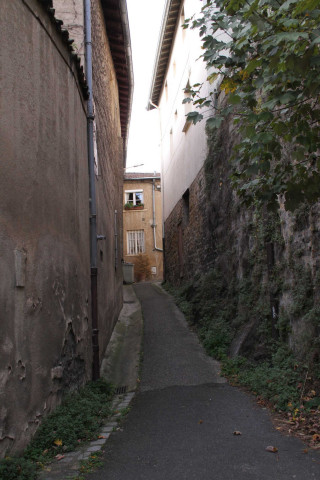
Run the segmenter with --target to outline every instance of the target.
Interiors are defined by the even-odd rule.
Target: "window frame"
[[[144,200],[143,189],[136,189],[134,190],[125,190],[125,204],[130,203],[134,204],[132,205],[135,206],[139,206],[144,204]],[[137,203],[137,194],[142,196],[141,197],[139,200],[139,203]],[[132,194],[133,196],[132,200],[129,199],[129,195]]]
[[[144,231],[145,230],[142,229],[138,230],[131,230],[127,231],[127,255],[136,256],[145,253],[145,236]],[[129,237],[131,236],[132,238]]]

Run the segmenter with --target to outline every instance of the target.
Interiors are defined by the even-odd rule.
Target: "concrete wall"
[[[151,280],[163,280],[163,253],[159,251],[154,250],[154,241],[152,224],[153,224],[152,182],[152,180],[145,180],[141,181],[135,180],[125,180],[124,187],[123,206],[125,203],[125,190],[136,190],[143,189],[144,210],[123,210],[123,228],[124,232],[123,249],[123,259],[127,262],[135,264],[139,261],[136,255],[128,255],[127,238],[127,231],[134,230],[143,230],[145,237],[145,254],[149,261],[150,267],[156,267],[156,274],[151,276]],[[161,190],[155,188],[155,204],[156,226],[156,247],[162,249],[162,205]],[[155,180],[156,187],[161,185],[159,180]],[[134,279],[138,280],[137,275]]]
[[[2,50],[1,69],[1,90],[3,97],[1,106],[0,219],[0,314],[1,318],[0,357],[0,448],[2,456],[6,451],[21,449],[34,432],[42,417],[58,403],[64,391],[82,384],[91,374],[91,337],[89,316],[90,291],[88,208],[88,179],[85,107],[70,54],[45,10],[37,0],[1,0],[0,30]]]

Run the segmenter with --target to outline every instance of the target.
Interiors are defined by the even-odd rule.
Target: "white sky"
[[[127,159],[127,170],[129,172],[139,171],[146,172],[160,171],[160,150],[159,127],[159,119],[157,110],[148,111],[146,110],[148,99],[161,24],[165,0],[127,0],[132,52],[133,58],[134,80],[134,92],[129,135]],[[134,168],[128,168],[128,167],[140,164],[144,165]]]

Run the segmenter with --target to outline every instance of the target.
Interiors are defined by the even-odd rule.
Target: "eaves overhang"
[[[183,0],[167,0],[167,1],[163,17],[161,30],[159,38],[157,52],[155,60],[151,85],[148,101],[147,109],[150,110],[159,104],[161,94],[170,59],[174,39],[181,7]]]
[[[134,83],[133,78],[132,55],[129,26],[128,14],[126,0],[101,0],[102,8],[112,57],[117,79],[119,94],[120,117],[121,127],[121,133],[124,144],[124,159],[125,159],[132,105],[133,87]]]

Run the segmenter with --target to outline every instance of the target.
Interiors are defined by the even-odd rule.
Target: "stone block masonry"
[[[203,167],[187,191],[175,206],[165,223],[165,279],[175,284],[179,284],[190,279],[195,275],[207,271],[212,263],[213,259],[213,251],[211,237],[208,222],[208,209],[207,200],[205,192],[205,173]]]

